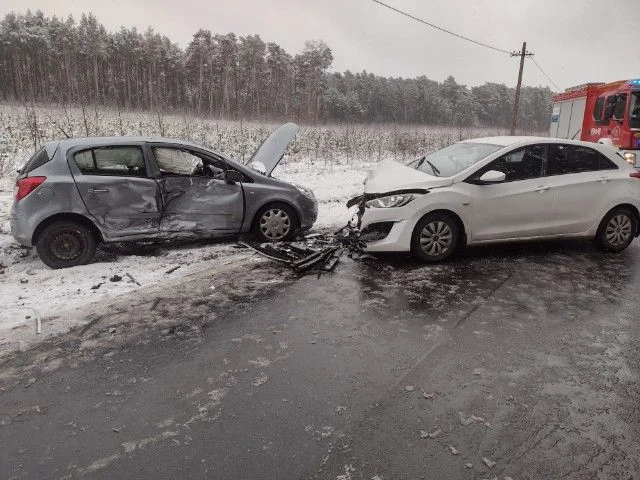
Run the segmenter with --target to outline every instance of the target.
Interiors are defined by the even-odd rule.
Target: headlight
[[[386,208],[399,207],[403,206],[407,204],[416,198],[416,195],[410,194],[405,194],[403,195],[394,195],[382,197],[372,200],[368,201],[365,205],[370,207],[377,208]]]
[[[293,184],[294,187],[304,195],[309,198],[311,199],[315,199],[315,196],[312,190],[306,187],[295,184]]]
[[[623,155],[624,159],[630,164],[634,166],[636,165],[636,154],[631,152],[625,152]]]

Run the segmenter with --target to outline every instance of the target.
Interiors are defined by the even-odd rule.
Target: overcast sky
[[[93,12],[109,30],[114,31],[122,25],[144,29],[149,25],[185,47],[197,29],[206,28],[215,33],[258,34],[266,41],[275,41],[293,55],[301,50],[306,40],[321,39],[329,45],[334,55],[333,71],[367,71],[387,76],[408,77],[424,75],[439,82],[451,74],[461,83],[473,86],[489,81],[516,85],[518,59],[460,40],[399,15],[369,0],[27,0],[1,0],[0,12],[3,17],[7,12],[41,9],[48,15],[79,17],[82,12]],[[525,40],[538,63],[561,88],[594,81],[608,81],[640,77],[640,0],[611,0],[607,2],[588,0],[383,0],[395,7],[448,29],[508,51],[520,49]],[[531,61],[525,63],[524,81],[525,85],[552,85]]]

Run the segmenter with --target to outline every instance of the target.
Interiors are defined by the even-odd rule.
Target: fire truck
[[[554,96],[550,132],[550,137],[575,139],[612,145],[617,148],[628,163],[640,168],[640,79],[619,81],[611,83],[591,83],[570,88]]]

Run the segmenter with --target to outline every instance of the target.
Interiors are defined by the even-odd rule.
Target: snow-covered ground
[[[9,213],[13,198],[13,181],[6,178],[0,181],[0,301],[3,307],[0,311],[0,344],[5,332],[31,321],[38,315],[44,320],[95,302],[132,292],[143,287],[174,281],[196,272],[211,269],[246,252],[234,248],[234,240],[177,243],[171,244],[143,242],[127,244],[106,245],[100,248],[97,260],[89,265],[53,271],[41,262],[34,249],[25,248],[16,243],[10,235]],[[319,216],[316,229],[334,229],[345,224],[350,217],[345,204],[347,200],[361,191],[363,179],[370,164],[334,165],[331,169],[308,161],[295,161],[279,167],[273,174],[279,178],[308,186],[313,189],[319,199]]]
[[[273,174],[277,178],[309,187],[313,190],[319,203],[318,219],[315,225],[316,228],[326,229],[344,226],[351,217],[353,212],[349,212],[346,206],[347,200],[362,193],[364,181],[367,171],[375,167],[376,163],[363,161],[345,165],[334,165],[330,167],[325,167],[321,164],[307,161],[291,161],[277,167]]]

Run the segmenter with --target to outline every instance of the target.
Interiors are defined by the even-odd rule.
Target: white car
[[[435,262],[447,259],[460,246],[525,240],[587,237],[595,239],[597,244],[605,250],[615,252],[623,251],[640,234],[640,172],[631,167],[611,146],[569,140],[531,137],[489,137],[462,141],[414,160],[406,165],[389,161],[370,173],[365,181],[364,194],[350,201],[349,206],[358,205],[357,222],[368,252],[396,252],[411,251],[420,261]]]

